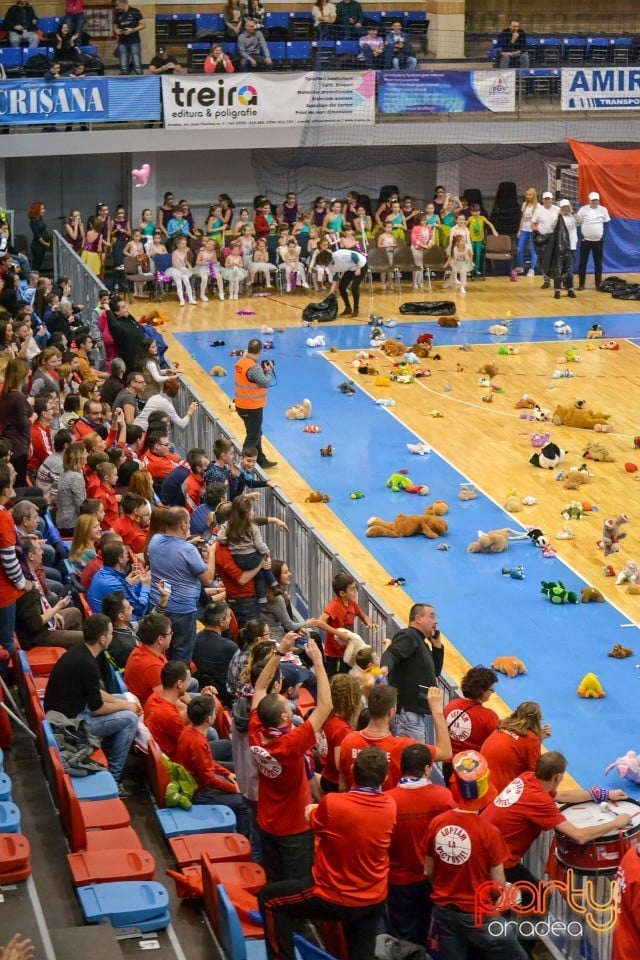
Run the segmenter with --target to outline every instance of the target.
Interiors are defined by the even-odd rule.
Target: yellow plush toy
[[[400,513],[391,521],[385,521],[377,517],[369,518],[366,533],[366,537],[384,537],[399,538],[413,536],[420,533],[431,540],[446,534],[449,524],[442,518],[448,511],[448,505],[445,501],[439,500],[427,507],[423,514],[415,515],[405,515]]]
[[[602,698],[606,695],[601,683],[596,675],[592,673],[587,673],[581,681],[577,689],[578,695],[583,698]]]

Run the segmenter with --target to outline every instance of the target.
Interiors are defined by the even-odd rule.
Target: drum
[[[566,805],[561,808],[566,819],[576,827],[585,828],[602,824],[602,835],[597,839],[584,844],[580,844],[556,830],[556,854],[559,861],[565,866],[583,874],[612,873],[616,871],[625,853],[640,840],[640,804],[633,800],[629,799],[612,803],[612,810],[603,810],[599,803],[592,801]],[[635,817],[623,831],[606,828],[619,813],[627,813]]]

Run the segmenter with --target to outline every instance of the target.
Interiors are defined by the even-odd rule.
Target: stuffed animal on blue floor
[[[560,581],[555,582],[551,581],[547,582],[541,581],[541,591],[553,604],[561,604],[568,603],[577,604],[579,600],[578,594],[572,591],[567,590]]]

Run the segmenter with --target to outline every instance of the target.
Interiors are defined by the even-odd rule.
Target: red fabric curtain
[[[587,203],[588,194],[592,191],[597,191],[600,195],[602,204],[607,207],[611,216],[640,221],[640,149],[617,150],[580,142],[573,140],[568,140],[579,165],[579,195],[581,203]]]

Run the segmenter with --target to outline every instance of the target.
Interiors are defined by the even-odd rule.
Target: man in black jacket
[[[513,18],[510,22],[509,27],[504,29],[501,33],[498,42],[500,57],[499,63],[500,69],[506,69],[510,67],[529,69],[529,56],[526,52],[526,34],[520,28],[518,19]]]
[[[4,19],[4,29],[9,32],[9,39],[11,47],[19,47],[24,41],[28,42],[29,49],[39,45],[39,38],[36,32],[37,24],[37,17],[33,7],[25,0],[19,0],[9,8]]]
[[[142,342],[145,338],[144,330],[130,313],[126,302],[122,297],[114,296],[110,302],[110,309],[107,314],[107,321],[110,333],[114,341],[119,355],[125,362],[127,373],[132,373],[136,371],[139,354]]]
[[[437,678],[442,671],[444,652],[434,608],[426,602],[412,605],[409,616],[409,626],[396,634],[382,657],[381,664],[388,677],[389,684],[397,689],[397,713],[392,729],[393,735],[412,737],[422,742],[433,743],[435,732],[427,701],[428,688],[437,685]]]

